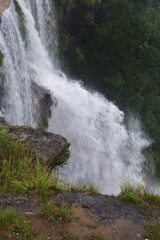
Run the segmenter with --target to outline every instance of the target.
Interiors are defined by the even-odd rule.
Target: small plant
[[[36,192],[40,194],[45,194],[49,188],[54,186],[54,182],[50,175],[50,170],[43,167],[38,160],[35,159],[34,152],[28,147],[27,143],[22,143],[18,141],[14,141],[9,138],[6,131],[3,130],[2,126],[0,126],[0,191],[10,191],[15,194],[22,194],[30,192]]]
[[[105,240],[105,238],[99,233],[97,234],[93,234],[87,235],[85,239],[88,240]]]
[[[42,234],[36,239],[39,240],[48,240],[46,236],[43,234]]]
[[[1,209],[0,212],[0,230],[4,230],[5,229],[11,224],[15,222],[15,209],[11,208],[7,208],[5,209]]]
[[[48,219],[53,221],[60,220],[64,221],[65,222],[71,221],[72,215],[72,209],[65,203],[63,201],[61,206],[57,206],[57,204],[55,202],[51,201],[47,203],[45,203],[43,204],[42,209],[42,214],[48,218]]]
[[[96,229],[98,226],[98,224],[94,222],[91,222],[87,224],[88,227],[94,229]]]
[[[24,240],[30,239],[28,238],[31,237],[30,225],[28,221],[24,216],[19,216],[21,217],[17,218],[15,224],[16,224],[14,230],[14,232],[22,236],[23,236]]]
[[[61,229],[60,233],[63,235],[63,239],[68,240],[78,240],[78,238],[79,237],[75,236],[76,235],[70,232],[64,227],[62,231]]]
[[[91,184],[88,189],[88,190],[91,194],[98,193],[98,189],[96,188]]]
[[[127,182],[123,184],[121,188],[121,192],[119,196],[123,198],[124,200],[132,203],[138,205],[148,205],[156,207],[160,207],[160,197],[159,195],[147,192],[147,190],[145,190],[143,185],[139,184],[135,187],[130,184],[130,183]]]
[[[160,220],[156,221],[152,221],[154,222],[147,224],[144,226],[145,230],[144,237],[145,238],[152,240],[159,240],[160,238]]]

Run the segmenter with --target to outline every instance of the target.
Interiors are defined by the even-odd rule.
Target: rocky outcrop
[[[10,0],[0,0],[0,23],[2,19],[2,15],[4,11],[8,8],[10,4]]]
[[[2,124],[3,128],[7,130],[9,135],[11,139],[16,140],[18,140],[22,142],[27,142],[29,147],[35,151],[35,155],[40,161],[44,167],[49,167],[53,168],[54,166],[63,164],[66,160],[67,154],[66,154],[68,150],[69,144],[65,138],[59,135],[45,131],[46,130],[39,130],[26,126],[13,126],[8,124],[4,119],[0,119],[0,123]]]
[[[37,107],[41,116],[44,117],[48,116],[50,111],[51,105],[52,107],[53,101],[51,96],[51,92],[48,90],[44,88],[37,85],[36,83],[32,82],[31,87],[31,89],[33,100],[35,104],[35,105],[39,105]]]
[[[36,116],[35,114],[35,119],[37,123],[37,127],[40,129],[46,129],[48,126],[48,119],[51,115],[51,107],[53,103],[52,97],[51,95],[51,91],[48,90],[41,86],[38,86],[34,81],[33,83],[32,81],[31,86],[32,99],[35,110]]]

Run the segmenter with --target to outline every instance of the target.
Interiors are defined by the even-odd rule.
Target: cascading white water
[[[61,134],[66,137],[71,144],[71,148],[72,156],[65,168],[60,170],[61,174],[69,181],[76,185],[91,184],[97,187],[101,192],[109,194],[117,194],[120,190],[121,180],[126,179],[132,180],[138,182],[143,180],[142,168],[145,159],[141,152],[144,148],[148,146],[149,142],[145,137],[140,128],[138,121],[133,119],[133,120],[127,129],[124,124],[124,115],[114,104],[110,102],[101,95],[97,93],[92,93],[84,89],[80,83],[70,80],[56,68],[53,58],[49,57],[49,48],[52,46],[51,41],[55,46],[55,38],[51,30],[54,26],[50,28],[47,23],[52,21],[51,16],[52,6],[50,0],[17,0],[23,14],[24,25],[27,33],[26,37],[27,45],[22,38],[19,27],[18,19],[13,2],[8,10],[4,13],[0,33],[0,48],[4,55],[4,63],[2,69],[2,73],[4,77],[4,115],[10,123],[15,123],[26,124],[34,126],[34,119],[32,101],[32,97],[30,91],[30,80],[34,81],[38,84],[52,91],[54,96],[57,100],[57,105],[52,107],[52,116],[49,121],[49,130]]]

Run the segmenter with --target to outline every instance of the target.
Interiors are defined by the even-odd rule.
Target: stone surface
[[[47,117],[49,114],[51,107],[53,103],[53,101],[51,96],[51,92],[48,90],[42,87],[37,85],[36,83],[32,82],[31,87],[31,91],[33,99],[33,101],[41,117]]]
[[[48,132],[44,130],[39,130],[26,126],[14,126],[10,125],[2,118],[0,118],[0,122],[3,126],[3,128],[7,130],[9,135],[11,139],[16,140],[18,140],[22,142],[27,142],[30,148],[34,150],[36,156],[45,167],[49,166],[53,168],[54,166],[63,164],[65,160],[65,153],[64,155],[65,150],[69,147],[69,144],[65,138],[59,135],[53,134],[55,133]]]
[[[3,12],[8,8],[10,4],[10,0],[0,0],[0,23],[1,21]]]

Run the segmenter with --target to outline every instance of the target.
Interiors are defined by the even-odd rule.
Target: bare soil
[[[63,202],[67,202],[68,205],[72,207],[73,213],[71,222],[64,222],[60,219],[55,222],[52,222],[46,219],[41,213],[41,203],[40,199],[26,196],[13,197],[10,192],[0,194],[0,206],[6,207],[9,206],[16,208],[17,215],[25,214],[30,223],[31,232],[34,237],[30,239],[38,239],[39,236],[46,236],[46,239],[55,240],[65,239],[78,240],[97,240],[101,239],[100,236],[107,240],[137,240],[135,239],[143,240],[144,225],[152,220],[160,217],[160,210],[158,209],[135,207],[134,205],[127,203],[121,199],[114,197],[110,197],[98,194],[91,195],[74,191],[63,191],[47,200],[54,200],[59,206]],[[11,233],[9,236],[5,237],[0,235],[0,240],[14,239],[21,240],[26,238],[22,236]]]

